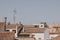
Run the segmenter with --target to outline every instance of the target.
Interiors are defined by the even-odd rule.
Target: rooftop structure
[[[14,32],[15,38],[19,39],[20,40],[21,37],[21,40],[24,40],[26,37],[26,39],[30,39],[35,40],[36,39],[37,40],[42,39],[40,40],[44,40],[44,31],[46,34],[47,35],[48,35],[47,32],[45,32],[45,28],[46,28],[48,29],[49,33],[49,39],[55,38],[56,37],[60,35],[60,24],[51,24],[53,25],[48,24],[48,25],[45,23],[37,24],[33,24],[25,25],[21,23],[11,24],[13,23],[7,23],[6,26],[6,31],[9,32]],[[5,22],[0,22],[0,32],[4,31],[4,28]],[[47,26],[48,27],[46,27],[46,26]]]

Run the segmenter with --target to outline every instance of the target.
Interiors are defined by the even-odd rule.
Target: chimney
[[[5,17],[5,20],[4,31],[6,31],[6,27],[7,17]]]
[[[49,32],[47,23],[45,21],[44,26],[44,30],[45,28],[44,35],[44,40],[49,40]]]

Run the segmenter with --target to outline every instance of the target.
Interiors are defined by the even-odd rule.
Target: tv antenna
[[[16,21],[16,8],[12,11],[14,12],[13,17],[14,24]]]

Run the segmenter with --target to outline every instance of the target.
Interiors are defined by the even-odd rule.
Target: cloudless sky
[[[14,19],[13,21],[13,14],[15,13],[13,11],[16,7],[16,22],[19,22],[20,21],[24,24],[30,24],[43,22],[52,23],[60,23],[60,0],[0,0],[0,21],[4,21],[4,18],[5,16],[9,19],[6,21],[11,22],[13,23]]]

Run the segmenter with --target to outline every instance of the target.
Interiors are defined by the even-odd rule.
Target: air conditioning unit
[[[44,24],[39,24],[39,28],[44,28]]]

